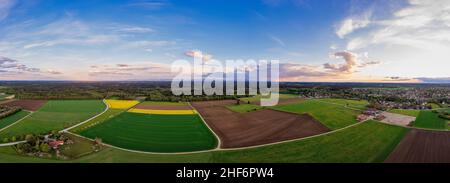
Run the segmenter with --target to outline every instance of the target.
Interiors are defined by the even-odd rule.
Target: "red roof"
[[[56,146],[64,145],[64,141],[53,141],[49,142],[49,145],[53,147],[58,147]]]

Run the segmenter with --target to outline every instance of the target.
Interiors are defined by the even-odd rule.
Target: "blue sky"
[[[334,0],[262,0],[235,1],[175,0],[137,0],[133,1],[99,0],[60,1],[56,0],[0,0],[0,79],[126,80],[154,80],[171,78],[170,64],[177,59],[191,59],[200,55],[216,60],[237,59],[276,59],[283,63],[280,67],[282,79],[292,81],[373,81],[396,82],[421,82],[422,78],[444,80],[450,76],[445,67],[450,68],[449,62],[444,59],[449,55],[446,50],[450,45],[448,8],[450,3],[444,0],[432,1],[401,0],[397,1],[382,0],[378,1]]]

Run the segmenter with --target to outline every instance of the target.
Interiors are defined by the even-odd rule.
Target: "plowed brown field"
[[[438,131],[430,131],[426,130],[412,129],[406,136],[398,145],[394,151],[390,155],[385,162],[392,163],[450,163],[450,132]]]
[[[274,110],[266,109],[245,113],[236,113],[229,110],[224,106],[236,104],[234,100],[226,100],[222,101],[216,101],[196,102],[192,103],[193,107],[199,112],[208,124],[216,133],[222,141],[221,148],[230,148],[243,147],[266,144],[310,136],[319,134],[330,131],[329,129],[308,115],[301,115],[288,113]]]
[[[36,111],[37,110],[44,105],[47,101],[45,100],[15,100],[10,102],[2,104],[2,105],[11,106],[18,106],[26,110],[32,111]]]

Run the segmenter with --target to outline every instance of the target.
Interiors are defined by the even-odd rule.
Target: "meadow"
[[[334,130],[345,127],[349,125],[357,123],[356,117],[361,111],[346,108],[341,105],[326,103],[321,101],[313,100],[308,100],[300,103],[289,104],[271,107],[276,110],[297,113],[301,114],[305,113],[309,114],[326,126],[332,130]]]
[[[341,99],[329,98],[326,98],[322,99],[316,99],[319,101],[331,103],[338,104],[353,108],[361,110],[365,110],[369,104],[369,102],[365,100],[357,100]]]
[[[56,100],[54,101],[49,101],[41,108],[23,120],[8,128],[0,132],[0,138],[9,138],[15,136],[22,136],[28,134],[40,134],[47,133],[53,130],[61,130],[86,120],[102,112],[106,107],[101,100]]]
[[[125,112],[107,121],[80,132],[81,135],[91,138],[101,138],[106,143],[119,147],[128,149],[152,152],[185,152],[212,149],[217,146],[217,140],[210,130],[206,126],[198,115],[153,115]]]
[[[393,113],[401,114],[414,117],[418,117],[421,111],[421,110],[400,109],[392,109],[387,111]]]
[[[426,128],[433,129],[447,129],[448,127],[448,121],[444,119],[439,117],[438,114],[431,111],[421,111],[419,115],[416,119],[416,120],[413,124],[414,127]]]
[[[30,114],[30,112],[22,110],[22,111],[16,113],[12,115],[2,119],[0,119],[0,129],[2,129],[8,126]]]

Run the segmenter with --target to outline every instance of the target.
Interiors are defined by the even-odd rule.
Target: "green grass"
[[[73,159],[76,158],[89,154],[94,152],[93,146],[93,142],[87,139],[82,138],[68,133],[63,134],[69,138],[75,143],[71,144],[67,144],[62,147],[61,154],[62,154]]]
[[[217,140],[210,130],[206,126],[198,115],[151,115],[125,112],[105,122],[80,132],[81,135],[91,138],[99,137],[106,143],[119,147],[129,149],[153,152],[184,152],[205,150],[215,148],[217,144]]]
[[[253,102],[259,102],[261,98],[270,98],[267,96],[263,97],[262,95],[254,95],[256,96],[248,97],[240,98],[241,101],[248,102],[248,101]],[[295,98],[299,97],[297,95],[289,94],[279,94],[279,99],[284,99]]]
[[[434,103],[429,103],[426,105],[430,105],[432,109],[436,109],[441,108],[438,104]]]
[[[416,120],[413,124],[414,127],[426,128],[433,129],[448,129],[448,121],[439,117],[438,118],[438,114],[431,111],[421,111],[419,115],[416,119]]]
[[[333,103],[346,106],[353,108],[359,109],[361,110],[365,110],[369,104],[369,102],[365,100],[357,100],[341,99],[329,98],[326,98],[322,99],[317,99],[317,100],[325,102]]]
[[[337,163],[342,162],[353,163],[360,163],[383,162],[409,130],[406,128],[384,124],[372,121],[368,121],[346,129],[333,133],[313,138],[262,147],[248,149],[228,151],[217,151],[211,152],[180,155],[169,155],[147,154],[134,153],[112,148],[105,149],[97,153],[91,154],[69,162],[173,162],[188,162],[192,163],[205,162],[219,162],[224,163],[237,162],[241,163],[248,162],[255,163],[280,162],[295,163],[316,162]],[[0,162],[44,162],[42,161],[54,162],[54,160],[49,160],[13,155],[10,147],[0,147]]]
[[[23,111],[20,111],[12,115],[2,119],[0,119],[0,129],[1,129],[7,126],[12,124],[17,121],[23,118],[29,114],[30,114],[30,112],[22,110]]]
[[[123,112],[124,112],[124,110],[118,109],[108,109],[106,112],[101,115],[100,115],[93,119],[88,122],[76,127],[76,128],[71,129],[70,132],[77,133],[78,133],[81,131],[94,126],[101,123],[113,118],[114,117]]]
[[[349,109],[344,107],[340,105],[331,104],[318,101],[314,100],[308,100],[300,103],[290,104],[279,106],[272,107],[273,109],[278,110],[296,113],[300,114],[307,113],[313,116],[313,117],[332,130],[334,130],[348,126],[357,123],[356,118],[360,111]]]
[[[392,109],[388,111],[388,112],[400,114],[406,115],[414,117],[418,117],[421,111],[422,110],[418,110],[402,109]]]
[[[248,104],[241,104],[239,105],[235,105],[225,106],[229,109],[235,112],[241,113],[245,113],[258,110],[261,109],[265,108],[263,107],[258,105]]]
[[[101,100],[63,100],[59,101],[48,101],[42,108],[35,112],[25,119],[6,129],[0,132],[0,138],[25,135],[30,133],[35,134],[40,134],[49,132],[53,130],[61,130],[81,122],[90,118],[103,111],[106,107]]]

